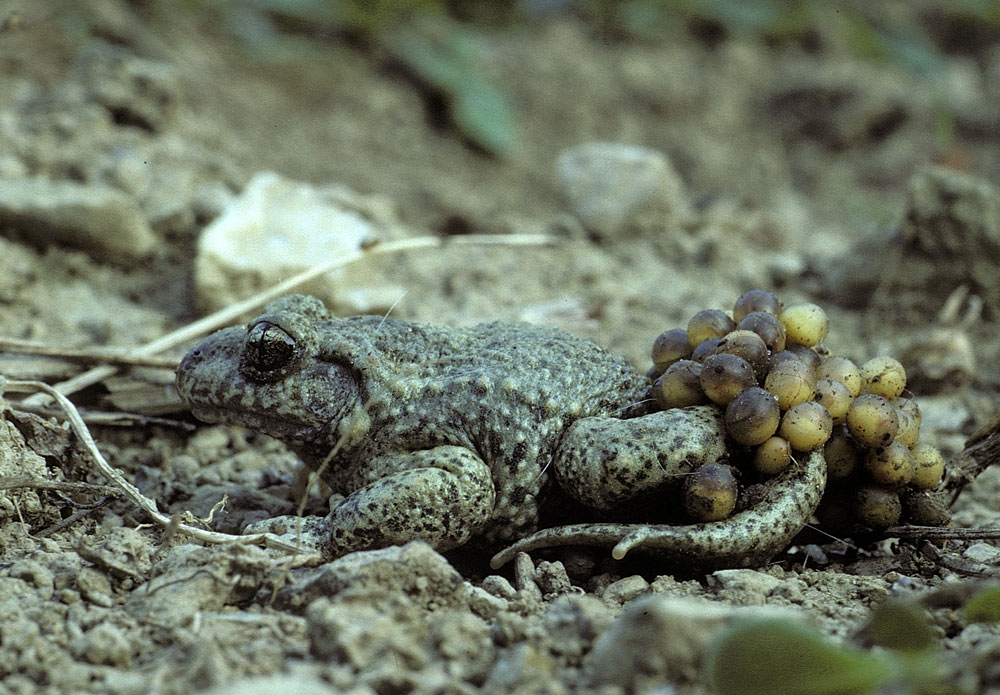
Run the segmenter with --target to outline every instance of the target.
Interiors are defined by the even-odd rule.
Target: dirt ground
[[[1000,23],[942,2],[888,2],[863,43],[849,23],[866,4],[814,5],[805,30],[786,35],[723,15],[673,13],[662,31],[632,32],[578,3],[525,3],[517,19],[478,18],[478,74],[506,94],[516,118],[509,151],[493,155],[455,126],[453,96],[416,76],[372,36],[283,14],[280,2],[233,6],[196,2],[0,2],[0,324],[4,337],[70,348],[131,347],[147,343],[202,313],[196,268],[199,235],[256,174],[270,170],[292,181],[345,187],[393,220],[396,236],[547,233],[559,241],[545,247],[457,246],[387,255],[364,278],[376,291],[362,310],[425,322],[467,324],[496,319],[547,322],[596,341],[646,370],[652,338],[703,308],[727,308],[746,288],[769,288],[786,301],[817,301],[832,317],[828,350],[860,362],[881,353],[903,357],[925,417],[921,436],[951,455],[995,416],[1000,398],[1000,192]],[[933,547],[862,537],[836,541],[812,534],[765,568],[689,577],[647,561],[615,563],[602,551],[539,555],[535,567],[492,572],[483,557],[457,551],[444,557],[421,544],[351,555],[326,565],[291,569],[282,553],[251,546],[207,545],[161,526],[112,491],[61,424],[16,413],[25,394],[7,388],[0,448],[0,694],[43,693],[676,693],[708,693],[701,660],[707,643],[736,614],[796,615],[837,640],[851,639],[878,603],[1000,574],[1000,546],[991,540]],[[264,513],[291,513],[296,459],[279,442],[236,428],[202,425],[178,408],[169,369],[140,368],[74,393],[73,402],[94,412],[142,402],[147,416],[91,426],[109,462],[167,513],[207,517],[224,494],[230,499],[211,527],[228,533]],[[589,198],[565,191],[556,161],[565,150],[591,141],[640,146],[666,169],[641,205],[587,217]],[[1000,692],[1000,626],[965,623],[955,604],[930,611],[944,667],[958,692]],[[1000,469],[989,469],[953,503],[953,518],[960,527],[995,527],[1000,517]],[[79,371],[78,364],[9,352],[0,355],[0,374],[57,383]],[[609,166],[586,185],[634,191],[626,170]],[[963,286],[969,294],[954,317],[938,317],[949,296]],[[140,402],[107,395],[137,382],[146,385]],[[88,489],[46,489],[39,481],[89,483]]]

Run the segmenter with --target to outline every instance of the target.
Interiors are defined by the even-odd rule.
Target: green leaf
[[[936,634],[925,611],[913,601],[899,600],[887,600],[875,608],[868,621],[866,629],[874,645],[896,650],[916,652],[930,649],[935,644]]]
[[[760,619],[742,622],[726,630],[711,646],[706,663],[708,679],[714,691],[720,695],[859,695],[872,692],[877,686],[898,675],[897,661],[835,644],[814,631],[795,621],[782,619]]]
[[[498,155],[505,155],[511,152],[515,143],[514,117],[506,98],[499,90],[484,82],[469,82],[454,94],[453,115],[456,125],[471,138],[486,149]]]
[[[441,91],[446,97],[453,123],[466,137],[487,151],[500,156],[508,155],[514,147],[516,136],[513,111],[505,93],[486,79],[479,62],[481,42],[475,34],[441,17],[425,17],[379,33],[381,43],[426,83]]]
[[[967,622],[978,622],[983,623],[1000,622],[1000,584],[985,588],[974,594],[964,606],[964,615]]]

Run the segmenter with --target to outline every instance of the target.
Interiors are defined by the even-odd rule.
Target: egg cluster
[[[859,367],[849,359],[830,355],[821,345],[829,332],[829,320],[824,310],[812,302],[783,306],[771,292],[752,289],[737,298],[731,314],[720,310],[702,310],[692,317],[686,329],[671,329],[656,338],[652,350],[653,395],[662,409],[714,403],[725,411],[724,419],[736,468],[712,463],[697,469],[685,482],[685,510],[694,521],[713,521],[729,516],[739,503],[738,478],[768,479],[791,465],[797,453],[822,449],[828,468],[829,487],[823,505],[836,507],[828,517],[856,521],[875,528],[886,528],[905,518],[912,523],[937,524],[946,523],[921,492],[938,488],[946,466],[938,449],[918,441],[922,414],[914,399],[905,396],[906,376],[901,363],[889,357],[875,357]]]

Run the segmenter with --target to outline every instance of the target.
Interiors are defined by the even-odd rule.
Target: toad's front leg
[[[430,449],[376,457],[366,461],[366,482],[346,496],[326,517],[310,517],[301,523],[293,518],[276,518],[257,523],[251,531],[285,532],[290,537],[333,558],[356,550],[380,548],[422,539],[438,550],[446,550],[462,545],[481,530],[491,517],[496,495],[490,469],[474,452],[458,446],[440,446]]]
[[[446,550],[462,545],[481,530],[491,517],[495,499],[495,488],[489,467],[471,450],[456,446],[440,446],[435,448],[376,458],[369,462],[372,481],[349,494],[328,516],[332,545],[330,554],[339,555],[359,549],[377,548],[423,539],[438,550]]]
[[[619,560],[632,548],[648,549],[673,566],[687,571],[759,566],[781,551],[808,521],[818,505],[826,485],[826,463],[821,453],[816,452],[764,484],[764,492],[755,505],[721,521],[684,525],[661,525],[606,523],[581,524],[544,529],[499,552],[490,563],[497,569],[519,552],[559,545],[591,545],[612,547],[612,556]],[[605,420],[592,429],[582,420],[586,432],[579,432],[559,461],[558,477],[568,492],[594,507],[605,508],[627,500],[629,488],[636,494],[650,490],[701,465],[724,458],[724,436],[721,414],[712,407],[665,411],[633,420]],[[609,494],[610,503],[598,499],[602,485]],[[634,437],[641,429],[643,438]]]

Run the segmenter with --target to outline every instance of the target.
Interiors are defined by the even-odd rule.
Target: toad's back
[[[357,318],[332,321],[322,329],[326,332],[357,335],[359,340],[369,339],[378,356],[377,379],[369,372],[364,400],[371,427],[365,443],[354,455],[355,461],[403,450],[413,451],[448,444],[472,449],[490,467],[497,494],[496,511],[504,526],[504,536],[520,527],[531,526],[537,513],[535,499],[544,480],[542,470],[548,465],[566,428],[577,419],[595,415],[623,416],[642,399],[647,381],[622,358],[558,329],[525,324],[491,323],[468,327],[428,327],[397,321]],[[333,480],[337,487],[352,489],[363,480]],[[356,465],[339,469],[347,474]]]

